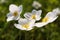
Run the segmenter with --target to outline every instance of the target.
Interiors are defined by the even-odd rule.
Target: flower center
[[[22,25],[22,27],[27,29],[29,26],[29,24],[26,24]]]
[[[46,17],[42,19],[42,22],[47,22],[48,21],[48,17]]]
[[[13,15],[13,16],[17,16],[18,14],[18,12],[14,12]]]
[[[32,19],[36,19],[36,15],[32,15],[31,17]]]

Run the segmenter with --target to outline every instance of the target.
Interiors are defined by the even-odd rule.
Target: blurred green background
[[[14,27],[14,23],[17,23],[17,21],[13,21],[15,20],[8,22],[6,21],[7,17],[6,16],[9,11],[9,5],[12,4],[18,5],[18,6],[22,4],[23,6],[23,11],[21,15],[22,19],[23,18],[25,17],[23,16],[25,12],[30,12],[34,9],[36,9],[32,7],[32,4],[34,0],[0,0],[0,40],[60,40],[60,14],[57,20],[55,21],[54,22],[42,27],[43,28],[39,28],[35,27],[33,30],[29,31],[23,31],[18,29]],[[42,13],[42,17],[44,17],[47,13],[47,12],[51,11],[55,8],[60,7],[60,0],[35,0],[41,3],[42,5],[42,7],[40,8],[43,12]],[[38,10],[38,9],[37,8],[37,10]]]

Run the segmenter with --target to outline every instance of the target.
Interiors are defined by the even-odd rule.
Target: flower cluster
[[[58,14],[60,13],[60,9],[59,8],[53,9],[50,13],[49,11],[43,19],[41,16],[42,10],[37,10],[33,9],[32,12],[26,12],[24,15],[25,18],[21,18],[20,15],[23,9],[23,6],[22,5],[18,6],[17,6],[13,4],[12,3],[9,7],[9,11],[10,11],[7,15],[7,22],[11,21],[12,20],[18,20],[18,24],[15,23],[14,26],[19,29],[23,30],[27,30],[27,31],[32,29],[36,26],[37,27],[42,27],[48,24],[53,22],[54,21],[58,18]],[[35,1],[34,3],[33,1],[33,7],[38,8],[42,5],[40,4],[39,3]],[[38,22],[36,24],[36,21],[40,21]],[[39,20],[42,18],[42,21]]]

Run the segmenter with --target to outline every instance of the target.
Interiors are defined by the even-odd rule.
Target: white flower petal
[[[60,12],[60,9],[59,8],[55,8],[54,10],[53,8],[53,12],[58,13]]]
[[[7,16],[8,17],[14,16],[13,15],[12,13],[8,13]]]
[[[42,27],[48,24],[47,22],[38,22],[40,23],[35,23],[35,26],[38,27]]]
[[[37,12],[36,10],[36,20],[40,20],[41,18],[41,16],[42,10],[38,10]]]
[[[18,6],[17,6],[13,4],[12,3],[9,7],[10,12],[15,13],[13,12],[18,11]]]
[[[30,18],[32,14],[30,13],[25,13],[24,16],[25,18],[30,19]]]
[[[18,20],[19,24],[24,24],[28,22],[30,21],[28,20],[24,18],[25,19],[21,18]]]
[[[12,19],[13,21],[14,15],[13,17],[12,13],[8,13],[7,16],[7,22],[11,21]]]
[[[60,9],[58,8],[54,9],[53,8],[53,13],[55,13],[55,15],[59,15],[60,13]]]
[[[20,13],[21,13],[23,9],[22,5],[21,4],[18,8]]]
[[[34,27],[35,20],[31,20],[29,23],[29,28],[26,30],[28,31],[33,29]]]
[[[51,18],[46,22],[50,23],[55,21],[58,17],[57,15],[56,17],[52,18]]]
[[[41,17],[37,15],[36,18],[37,21],[41,19]]]
[[[42,10],[38,10],[37,12],[36,10],[36,14],[40,16],[41,16]]]
[[[26,30],[23,28],[22,27],[20,24],[14,24],[15,27],[21,30]]]
[[[41,15],[42,11],[42,10],[35,11],[37,10],[33,9],[32,11],[32,15],[33,14]]]
[[[58,15],[56,15],[52,12],[48,12],[46,16],[44,17],[50,19],[53,18],[54,18]]]
[[[48,12],[45,17],[55,17],[54,13],[50,12]]]
[[[35,23],[35,20],[30,20],[30,27],[34,28],[33,27]]]
[[[10,17],[8,17],[7,19],[7,23],[8,22],[12,20],[13,20],[14,16]]]

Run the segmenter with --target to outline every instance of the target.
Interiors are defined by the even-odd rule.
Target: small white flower
[[[15,27],[22,30],[28,30],[26,31],[33,29],[35,21],[31,20],[31,21],[24,18],[24,19],[21,18],[18,22],[20,23],[18,24],[14,24]]]
[[[22,11],[22,5],[19,6],[19,7],[13,4],[12,3],[9,7],[9,11],[10,11],[7,15],[7,21],[16,20],[18,20],[20,17],[20,15]]]
[[[37,9],[41,7],[42,6],[39,2],[35,1],[34,1],[32,5],[33,7]]]
[[[41,16],[42,10],[37,10],[39,11],[33,10],[32,13],[26,13],[25,12],[24,17],[29,20],[33,20],[37,21],[41,19]]]
[[[56,20],[58,17],[56,14],[57,13],[52,12],[48,12],[46,16],[42,19],[42,22],[36,23],[35,26],[40,27],[47,25],[47,24],[52,22]]]

